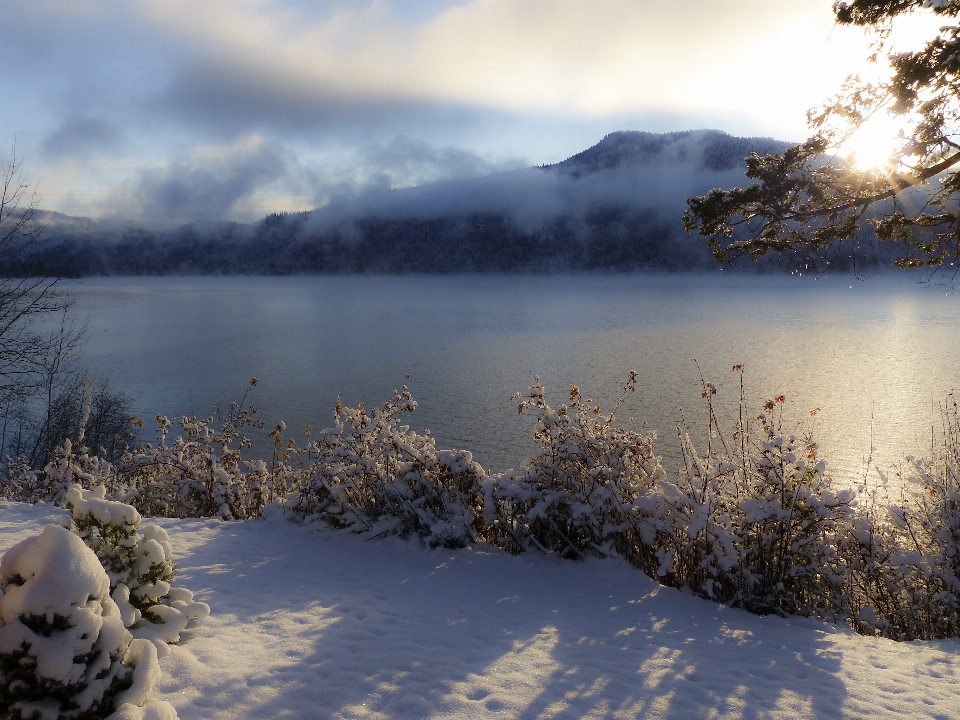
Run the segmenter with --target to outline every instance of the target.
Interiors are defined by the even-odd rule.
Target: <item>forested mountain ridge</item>
[[[706,269],[718,267],[700,237],[685,234],[680,223],[687,197],[712,189],[745,183],[742,159],[751,152],[780,152],[789,144],[768,138],[738,138],[714,129],[661,134],[633,131],[612,132],[595,145],[559,163],[474,178],[441,182],[414,188],[370,191],[308,212],[273,214],[251,225],[232,222],[193,223],[172,228],[40,213],[46,227],[42,240],[6,274],[75,277],[102,275],[401,273],[628,270],[643,269]],[[865,239],[857,254],[858,267],[888,263],[875,242]],[[792,269],[801,262],[796,258],[776,256],[753,265],[757,269]],[[851,268],[842,249],[832,261],[839,270]]]

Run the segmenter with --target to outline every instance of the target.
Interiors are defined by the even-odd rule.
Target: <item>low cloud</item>
[[[644,133],[614,133],[580,156],[553,168],[530,168],[434,183],[419,187],[394,190],[371,185],[349,198],[341,198],[312,214],[311,229],[326,229],[358,218],[375,217],[386,219],[448,217],[490,213],[509,217],[526,230],[534,230],[560,216],[582,221],[598,209],[615,208],[648,211],[673,217],[678,227],[687,196],[704,193],[712,187],[727,187],[745,183],[742,159],[753,149],[771,153],[783,147],[775,141],[736,138],[714,131],[698,131],[659,135]],[[593,162],[599,154],[610,162]]]
[[[267,185],[284,177],[288,165],[282,153],[254,135],[230,145],[201,148],[162,167],[140,171],[138,179],[124,185],[112,198],[111,204],[127,217],[154,221],[183,222],[234,218],[236,207]]]
[[[399,135],[389,143],[368,145],[361,148],[359,154],[363,166],[375,169],[389,179],[387,184],[392,188],[415,186],[437,181],[486,175],[525,164],[519,159],[493,162],[465,149],[450,146],[436,147],[424,141]]]
[[[614,130],[636,128],[658,131],[715,125],[736,132],[801,137],[805,108],[826,96],[860,56],[863,43],[846,28],[832,29],[831,0],[623,0],[547,3],[537,0],[322,0],[306,3],[296,0],[88,0],[6,0],[0,29],[0,97],[15,99],[0,105],[0,140],[45,161],[43,189],[48,207],[78,214],[102,215],[104,206],[123,216],[175,220],[231,218],[244,220],[276,210],[296,210],[354,200],[366,203],[392,189],[448,181],[462,182],[462,195],[449,203],[499,196],[477,178],[527,165],[558,161]],[[565,203],[564,196],[538,189],[543,178],[523,175],[503,182],[517,184],[514,192]],[[235,138],[258,138],[256,147],[234,143]]]

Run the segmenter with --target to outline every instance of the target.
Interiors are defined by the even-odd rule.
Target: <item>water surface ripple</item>
[[[818,407],[815,431],[834,474],[855,478],[873,444],[875,457],[889,466],[900,456],[928,449],[936,405],[960,380],[960,297],[896,274],[861,281],[848,277],[757,277],[722,274],[623,275],[150,278],[87,279],[67,285],[90,329],[86,357],[90,373],[132,396],[137,414],[208,414],[214,402],[239,398],[252,375],[261,380],[252,397],[268,426],[283,418],[297,432],[309,420],[322,427],[329,425],[338,393],[347,405],[380,403],[406,379],[420,406],[409,420],[415,430],[431,429],[440,447],[466,447],[491,471],[514,467],[533,450],[529,418],[519,418],[508,397],[540,375],[553,405],[565,401],[572,382],[606,407],[615,399],[630,369],[640,371],[639,386],[619,414],[623,424],[659,429],[659,450],[669,467],[678,465],[676,426],[682,414],[692,424],[703,424],[698,368],[718,386],[722,415],[732,430],[739,384],[730,366],[744,364],[750,402],[785,393],[791,423],[810,423],[809,411]]]

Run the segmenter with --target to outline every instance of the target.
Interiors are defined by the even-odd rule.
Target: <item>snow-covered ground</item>
[[[417,541],[371,540],[274,518],[254,521],[160,520],[171,536],[181,584],[211,606],[211,615],[164,658],[160,697],[176,706],[181,720],[286,718],[790,718],[960,718],[960,640],[904,643],[858,636],[845,628],[803,619],[761,618],[663,588],[623,562],[592,560],[580,564],[536,555],[513,557],[483,546],[461,551],[424,549]],[[39,530],[63,510],[0,501],[0,552]]]

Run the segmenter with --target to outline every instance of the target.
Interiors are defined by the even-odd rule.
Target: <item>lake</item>
[[[901,455],[921,453],[928,448],[939,401],[960,384],[960,297],[901,275],[886,275],[863,281],[847,276],[753,276],[717,274],[492,275],[415,276],[98,278],[66,283],[89,327],[85,358],[89,374],[130,395],[133,411],[149,420],[157,413],[209,415],[214,403],[239,399],[254,375],[260,380],[250,397],[269,429],[281,418],[295,437],[311,419],[318,428],[331,425],[338,394],[348,406],[380,404],[406,381],[420,406],[409,418],[413,430],[430,429],[440,447],[466,448],[490,471],[515,467],[533,451],[530,417],[518,417],[509,395],[541,376],[552,406],[566,401],[571,383],[607,408],[616,399],[630,369],[640,372],[637,392],[629,396],[618,417],[622,425],[658,429],[657,449],[669,470],[679,465],[676,427],[682,415],[694,427],[704,426],[699,371],[716,384],[722,420],[732,434],[740,381],[730,367],[743,363],[748,400],[755,409],[766,398],[784,393],[789,424],[811,425],[834,475],[854,480],[873,444],[875,458],[890,467]]]

